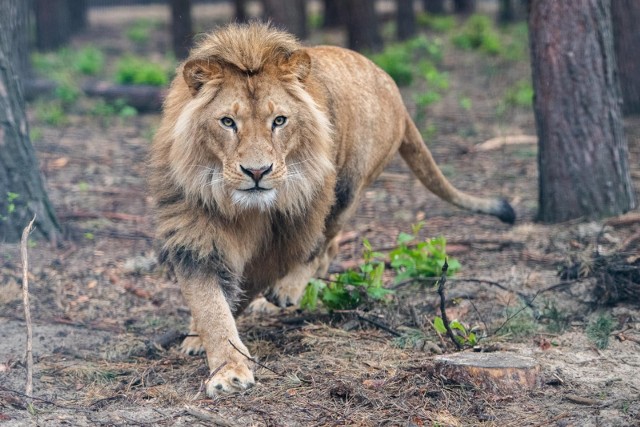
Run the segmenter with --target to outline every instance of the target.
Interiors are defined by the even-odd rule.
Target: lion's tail
[[[477,212],[496,216],[502,221],[508,223],[515,223],[515,213],[512,207],[506,200],[498,198],[480,198],[461,192],[452,185],[442,173],[424,142],[419,131],[407,113],[407,128],[404,139],[399,150],[401,155],[421,182],[432,192],[442,199],[462,208]]]

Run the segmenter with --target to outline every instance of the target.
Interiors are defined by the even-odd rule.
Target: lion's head
[[[207,37],[193,50],[173,84],[172,93],[181,88],[182,95],[168,100],[165,110],[175,115],[169,150],[171,176],[187,195],[231,215],[254,209],[265,211],[274,209],[291,213],[300,212],[316,194],[325,178],[333,169],[329,143],[331,130],[325,112],[321,111],[310,94],[306,80],[312,65],[310,57],[289,34],[258,24],[251,24],[243,28],[239,25],[231,25]]]

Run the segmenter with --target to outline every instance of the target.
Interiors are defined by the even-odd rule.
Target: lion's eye
[[[236,124],[234,120],[232,118],[228,117],[224,117],[220,119],[220,123],[225,127],[229,128],[234,129],[236,128]]]
[[[287,119],[285,116],[277,116],[274,120],[272,126],[272,128],[280,127],[284,125],[286,123]]]

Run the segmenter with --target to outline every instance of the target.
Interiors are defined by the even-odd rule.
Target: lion
[[[161,123],[152,145],[150,159],[150,186],[156,205],[160,260],[173,270],[192,315],[190,333],[181,346],[187,354],[204,350],[211,373],[205,384],[208,396],[243,391],[256,383],[249,362],[250,353],[240,339],[234,319],[260,292],[281,307],[298,303],[307,283],[314,275],[325,276],[330,261],[337,251],[339,232],[356,207],[364,189],[375,180],[397,151],[422,183],[437,196],[461,208],[495,216],[512,224],[516,214],[504,199],[473,197],[454,188],[439,170],[404,105],[399,91],[392,78],[361,54],[334,46],[303,47],[292,35],[259,22],[224,26],[206,35],[178,68],[165,100]]]

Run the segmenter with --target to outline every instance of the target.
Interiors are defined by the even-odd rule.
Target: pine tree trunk
[[[614,0],[612,4],[612,17],[614,36],[614,47],[616,54],[623,100],[623,114],[640,114],[640,1],[634,0]]]
[[[35,235],[55,241],[60,229],[55,214],[46,193],[35,152],[30,142],[19,75],[13,70],[13,64],[19,62],[17,55],[25,54],[15,49],[15,36],[27,36],[27,28],[28,4],[23,0],[1,0],[0,5],[0,242],[10,242],[19,241],[23,229],[31,219],[37,213]]]
[[[36,47],[40,50],[44,51],[57,49],[68,42],[70,34],[70,24],[68,0],[35,0],[36,36]]]
[[[345,17],[344,0],[324,0],[324,11],[323,28],[337,28],[345,25]]]
[[[192,43],[192,38],[193,34],[192,30],[191,7],[191,0],[170,0],[172,23],[172,34],[173,50],[176,58],[183,59],[187,57]]]
[[[620,107],[620,94],[614,55],[609,0],[578,0],[574,1],[532,0],[529,22],[533,83],[535,94],[534,109],[539,140],[539,219],[545,222],[560,222],[578,218],[597,218],[615,215],[628,211],[636,205],[630,178],[627,144],[624,137]]]
[[[414,0],[396,0],[397,10],[397,35],[399,40],[406,40],[415,36],[416,34],[416,21],[414,7]]]
[[[283,28],[295,35],[301,39],[305,39],[308,35],[306,0],[290,0],[285,3],[280,0],[263,0],[264,11],[267,18],[271,19],[274,25],[278,27]]]
[[[461,15],[470,15],[474,13],[476,9],[476,0],[454,0],[454,13]]]
[[[234,0],[234,9],[235,17],[236,21],[241,23],[245,22],[249,19],[248,18],[246,7],[246,0]]]
[[[445,14],[445,4],[444,0],[423,0],[423,8],[425,12],[432,14],[436,14],[440,15]]]
[[[71,33],[75,33],[83,30],[87,27],[88,21],[87,13],[88,11],[88,0],[67,0],[68,5],[69,25]]]
[[[378,19],[376,14],[374,0],[344,0],[346,8],[347,27],[348,33],[348,47],[353,50],[375,52],[381,50],[383,45],[383,41],[378,28]]]

